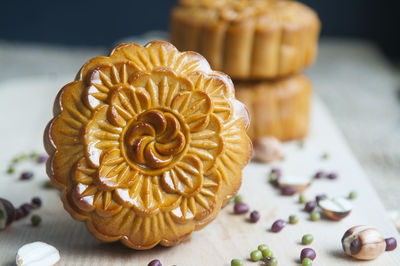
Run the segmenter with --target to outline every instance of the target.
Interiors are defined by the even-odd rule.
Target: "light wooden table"
[[[233,215],[232,204],[223,209],[217,219],[203,230],[194,233],[189,241],[173,248],[157,247],[148,251],[132,251],[118,243],[106,244],[93,238],[82,223],[74,221],[64,210],[55,190],[44,190],[41,185],[45,179],[44,166],[27,163],[21,165],[16,172],[34,168],[35,178],[31,181],[20,181],[17,174],[13,176],[3,175],[0,179],[0,196],[7,198],[17,205],[30,200],[33,196],[40,195],[44,202],[43,207],[36,212],[43,217],[43,223],[37,228],[31,227],[29,219],[24,219],[15,223],[0,234],[0,265],[13,265],[16,250],[24,243],[40,240],[53,245],[60,250],[62,259],[59,265],[146,265],[151,259],[158,258],[167,266],[175,264],[180,266],[201,265],[229,265],[231,258],[242,258],[246,265],[260,265],[247,260],[251,251],[261,243],[267,243],[273,250],[281,265],[299,265],[299,254],[303,247],[299,242],[303,234],[312,233],[316,239],[310,246],[318,253],[314,265],[400,265],[400,249],[386,253],[374,261],[361,263],[346,256],[342,250],[340,239],[344,232],[353,225],[367,224],[377,228],[386,236],[399,236],[390,221],[377,195],[337,129],[322,103],[316,98],[312,114],[312,126],[310,136],[305,142],[304,148],[300,149],[297,143],[287,143],[284,147],[285,161],[270,165],[251,163],[245,170],[242,188],[240,192],[251,208],[257,210],[262,214],[259,223],[251,224],[247,222],[247,215]],[[63,78],[22,80],[14,82],[3,83],[0,87],[0,125],[1,129],[0,148],[0,170],[4,172],[12,156],[21,152],[42,151],[42,131],[50,116],[52,102],[57,90],[71,77]],[[306,213],[302,211],[302,206],[296,203],[297,197],[282,197],[267,181],[267,175],[272,167],[281,167],[284,174],[301,175],[313,175],[317,170],[334,171],[340,175],[337,181],[325,180],[316,181],[305,193],[307,197],[311,198],[320,193],[327,193],[332,196],[345,196],[352,190],[356,190],[359,196],[354,202],[354,209],[351,215],[339,223],[323,219],[317,222],[309,221]],[[268,231],[273,221],[279,218],[285,219],[292,214],[299,214],[300,222],[296,225],[288,225],[279,233],[272,233]],[[322,160],[321,155],[326,152],[331,156],[328,160]]]

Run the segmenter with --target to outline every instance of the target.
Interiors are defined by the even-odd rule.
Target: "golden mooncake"
[[[284,0],[181,0],[171,13],[171,41],[178,49],[198,51],[209,61],[212,68],[228,74],[234,79],[246,80],[253,79],[273,79],[298,73],[314,61],[317,53],[317,43],[320,30],[320,22],[316,13],[310,8],[299,2]]]
[[[44,137],[45,147],[50,156],[47,165],[47,172],[53,183],[60,191],[64,206],[73,218],[84,222],[94,236],[103,241],[119,241],[134,249],[149,249],[156,245],[173,246],[188,238],[194,230],[200,230],[214,219],[223,205],[237,192],[241,184],[243,167],[248,163],[252,154],[252,145],[246,133],[249,123],[249,117],[245,106],[235,99],[233,83],[227,75],[211,70],[207,61],[196,52],[180,52],[168,42],[154,41],[143,47],[134,43],[124,43],[113,49],[108,57],[96,57],[84,64],[74,81],[64,86],[58,94],[54,106],[54,117],[47,126]]]
[[[308,132],[310,116],[310,108],[312,97],[312,86],[308,78],[301,74],[273,81],[241,82],[235,82],[236,93],[236,97],[246,105],[250,113],[251,121],[249,132],[250,137],[254,140],[266,136],[273,136],[282,141],[294,140],[304,138]]]

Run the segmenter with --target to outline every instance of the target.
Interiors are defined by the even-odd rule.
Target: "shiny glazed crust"
[[[179,49],[196,51],[203,55],[209,62],[212,68],[225,72],[235,79],[272,79],[297,73],[314,62],[317,52],[317,43],[320,30],[320,23],[318,17],[314,11],[306,6],[295,1],[277,0],[221,0],[213,1],[205,0],[201,1],[183,0],[171,12],[171,41]]]
[[[300,74],[287,78],[274,81],[252,82],[235,82],[236,93],[236,97],[246,105],[249,111],[251,119],[249,134],[253,140],[264,136],[274,136],[283,141],[305,138],[308,132],[310,107],[312,95],[312,85],[306,76]]]
[[[173,246],[188,238],[193,230],[199,230],[214,219],[223,205],[236,193],[241,184],[242,169],[249,162],[252,152],[251,142],[245,132],[250,122],[245,106],[235,99],[233,84],[228,76],[211,70],[206,60],[195,52],[180,52],[172,45],[166,42],[154,41],[143,47],[134,43],[122,44],[113,49],[108,57],[96,57],[87,62],[78,73],[76,80],[63,87],[56,98],[54,106],[54,117],[47,126],[44,136],[45,147],[50,156],[47,165],[47,172],[54,185],[60,190],[65,209],[76,219],[84,222],[94,236],[104,241],[121,241],[133,249],[149,249],[156,245]]]

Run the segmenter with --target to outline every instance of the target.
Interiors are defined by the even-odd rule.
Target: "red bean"
[[[314,176],[314,178],[318,179],[322,178],[325,174],[323,171],[318,171]]]
[[[238,202],[234,204],[234,213],[236,214],[240,214],[247,213],[249,210],[249,206],[248,208],[247,204],[240,202]]]
[[[295,187],[289,186],[284,186],[286,187],[281,188],[281,194],[284,195],[291,196],[289,195],[294,195],[297,191]]]
[[[29,171],[27,171],[23,172],[20,176],[20,179],[23,180],[27,180],[32,179],[33,175],[33,173]]]
[[[312,212],[316,207],[316,202],[314,201],[310,201],[306,203],[304,209],[307,212]]]
[[[308,258],[312,260],[314,260],[316,258],[316,254],[314,250],[310,248],[304,248],[301,252],[300,257],[300,261],[303,261],[304,258]]]
[[[147,265],[150,266],[162,266],[162,263],[157,259],[153,260]]]
[[[385,240],[386,244],[386,251],[392,251],[392,250],[396,249],[397,246],[397,242],[395,238],[391,237],[390,238],[386,238]]]
[[[281,231],[284,227],[285,225],[285,221],[284,221],[281,219],[280,219],[276,221],[272,224],[271,229],[272,232],[277,232]]]
[[[256,223],[260,218],[260,215],[258,211],[252,211],[250,214],[250,220],[252,223]]]
[[[333,180],[338,178],[338,175],[335,173],[329,173],[327,176],[327,178]]]

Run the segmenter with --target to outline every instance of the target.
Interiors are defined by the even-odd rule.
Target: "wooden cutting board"
[[[41,187],[46,178],[43,166],[28,162],[18,166],[16,174],[10,176],[3,173],[0,179],[0,196],[8,199],[17,205],[28,201],[34,196],[39,195],[44,201],[43,207],[35,212],[43,217],[43,223],[37,228],[32,227],[28,218],[19,221],[0,233],[0,265],[14,265],[16,250],[23,244],[40,240],[53,245],[60,250],[62,258],[59,265],[143,265],[158,257],[164,265],[230,265],[231,258],[240,258],[248,265],[261,265],[248,260],[250,252],[256,248],[259,243],[266,243],[271,247],[280,265],[299,265],[299,254],[303,246],[299,243],[303,234],[312,233],[316,240],[310,245],[318,255],[313,265],[400,265],[400,248],[391,252],[386,252],[375,261],[361,262],[347,257],[342,250],[341,239],[344,232],[352,226],[364,224],[376,227],[386,236],[399,236],[374,190],[321,102],[315,98],[312,114],[312,125],[310,134],[302,149],[296,142],[284,144],[285,160],[271,165],[252,163],[245,169],[242,188],[240,192],[252,210],[257,210],[262,214],[259,223],[252,224],[247,221],[248,215],[233,215],[232,204],[225,207],[214,222],[201,231],[193,233],[190,240],[176,247],[169,248],[157,247],[148,251],[137,251],[131,250],[118,243],[102,243],[94,238],[86,229],[83,223],[74,221],[63,209],[56,190],[46,190]],[[1,129],[0,148],[0,170],[4,173],[12,157],[22,152],[42,151],[42,133],[46,123],[50,119],[53,100],[59,89],[72,76],[65,78],[39,78],[3,83],[0,87],[0,125]],[[280,167],[284,174],[300,175],[312,175],[318,170],[333,171],[339,174],[339,178],[334,181],[325,179],[314,182],[305,194],[310,199],[321,192],[333,196],[346,196],[352,190],[357,191],[359,196],[354,202],[354,209],[350,216],[339,222],[323,219],[315,223],[308,219],[308,214],[302,211],[303,206],[297,203],[297,196],[289,197],[281,196],[266,180],[271,167]],[[296,225],[288,225],[279,233],[268,232],[271,225],[275,219],[285,219],[292,214],[297,214],[301,221]],[[31,181],[18,181],[18,173],[26,169],[35,169],[35,178]],[[325,152],[329,154],[329,159],[323,161],[320,156]]]

